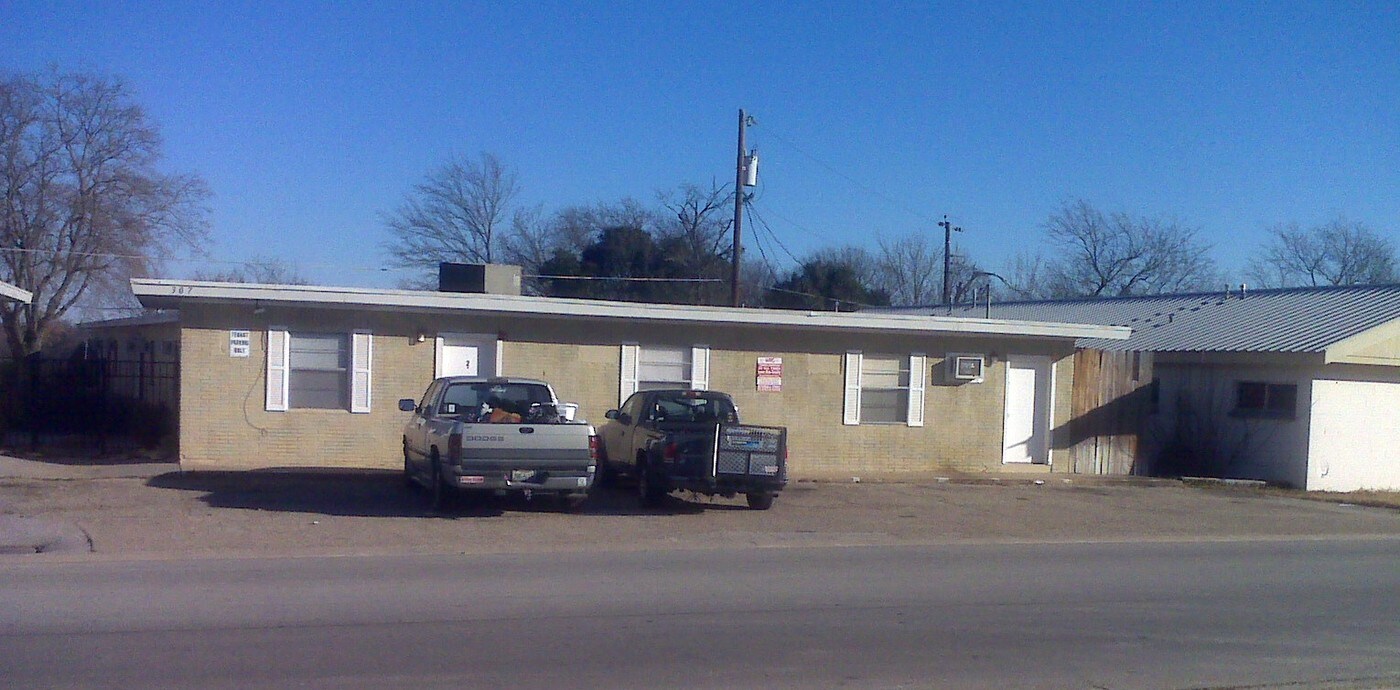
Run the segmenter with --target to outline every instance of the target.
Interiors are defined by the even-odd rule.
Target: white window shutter
[[[503,362],[503,341],[498,338],[495,340],[494,353],[494,359],[492,376],[502,376],[504,371]]]
[[[619,405],[637,390],[638,382],[639,350],[639,344],[622,344],[621,349],[620,376],[620,388]]]
[[[267,331],[265,411],[288,411],[289,365],[289,347],[290,337],[286,330],[273,327]]]
[[[371,412],[372,392],[372,334],[364,331],[357,331],[352,334],[351,373],[351,413],[367,413]]]
[[[910,355],[909,366],[909,390],[907,416],[907,425],[911,427],[924,427],[925,401],[925,372],[927,359],[925,355],[920,353]]]
[[[709,347],[704,345],[697,345],[692,348],[691,359],[691,374],[690,381],[692,390],[707,390],[709,386]]]
[[[444,350],[444,341],[443,336],[439,335],[434,337],[434,378],[439,378],[443,376],[444,366],[443,358]]]
[[[862,354],[857,351],[846,352],[845,360],[844,412],[843,425],[856,425],[860,423],[861,376]]]

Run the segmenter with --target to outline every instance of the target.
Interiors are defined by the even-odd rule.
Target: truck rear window
[[[467,421],[474,421],[498,411],[527,418],[538,416],[542,408],[547,408],[548,415],[556,414],[551,396],[547,387],[534,384],[521,384],[484,382],[450,384],[444,393],[442,400],[444,410],[453,410]]]
[[[692,392],[672,394],[658,394],[652,416],[656,421],[698,423],[733,423],[737,421],[737,412],[732,402],[728,397],[718,396],[706,396]]]

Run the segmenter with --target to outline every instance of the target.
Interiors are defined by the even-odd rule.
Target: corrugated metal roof
[[[1154,296],[992,303],[991,318],[1127,326],[1135,329],[1129,340],[1082,339],[1079,346],[1102,349],[1174,352],[1253,352],[1320,353],[1338,342],[1400,318],[1400,285],[1292,288]],[[888,311],[904,314],[949,315],[945,307],[897,308]],[[955,305],[952,316],[986,316],[986,306]]]

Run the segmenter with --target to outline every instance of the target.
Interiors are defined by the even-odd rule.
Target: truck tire
[[[775,498],[775,494],[764,492],[753,492],[746,494],[747,503],[750,509],[757,510],[767,510],[771,508]]]
[[[562,510],[566,512],[572,513],[581,511],[588,497],[588,494],[565,494],[560,497],[560,505]]]
[[[668,492],[655,475],[647,463],[643,462],[638,463],[637,476],[638,495],[642,507],[655,507],[660,504]]]
[[[440,513],[444,512],[450,507],[453,489],[447,485],[443,477],[439,460],[435,455],[432,459],[431,488],[430,492],[432,509],[436,512]]]
[[[596,465],[595,485],[606,487],[611,487],[616,484],[617,476],[617,471],[608,459],[605,451],[599,453]]]
[[[411,490],[418,490],[420,486],[413,475],[407,444],[405,443],[403,450],[404,460],[404,478],[405,486]]]

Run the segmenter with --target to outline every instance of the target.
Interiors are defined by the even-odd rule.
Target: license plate
[[[511,479],[514,481],[526,481],[538,474],[532,470],[511,470]]]

